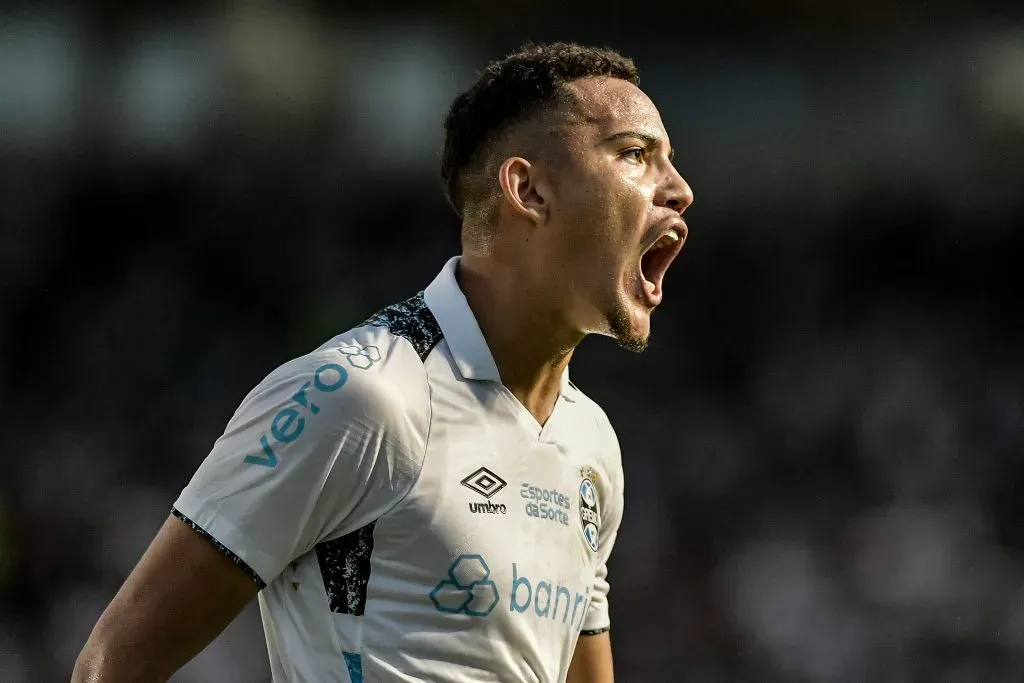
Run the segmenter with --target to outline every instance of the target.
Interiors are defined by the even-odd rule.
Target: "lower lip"
[[[662,292],[652,283],[648,281],[641,275],[639,279],[640,283],[640,287],[645,301],[652,308],[660,305],[662,298]]]

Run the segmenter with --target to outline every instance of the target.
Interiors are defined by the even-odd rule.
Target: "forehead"
[[[639,87],[620,79],[602,77],[581,79],[570,83],[566,86],[566,105],[563,109],[563,124],[570,129],[576,129],[577,134],[608,135],[626,129],[632,129],[666,139],[665,129],[659,111],[650,98]]]

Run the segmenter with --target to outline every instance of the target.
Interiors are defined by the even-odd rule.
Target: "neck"
[[[531,280],[523,271],[490,256],[464,254],[460,260],[457,276],[459,284],[480,327],[497,367],[503,383],[543,426],[550,416],[561,389],[562,377],[576,346],[584,335],[571,327],[557,309],[551,306],[550,295],[531,290]]]

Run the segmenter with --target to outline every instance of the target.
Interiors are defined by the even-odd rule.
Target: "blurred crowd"
[[[627,480],[625,520],[611,567],[613,634],[619,679],[625,682],[1007,682],[1024,678],[1024,315],[1015,290],[1024,238],[1024,30],[1001,13],[946,20],[922,13],[845,29],[826,17],[762,26],[678,27],[670,46],[617,24],[554,18],[538,31],[514,22],[499,32],[450,3],[440,16],[330,14],[316,6],[251,2],[214,17],[198,9],[134,16],[110,27],[83,11],[25,9],[0,20],[0,434],[0,682],[64,681],[85,638],[244,394],[272,368],[423,287],[458,248],[458,223],[442,198],[436,170],[444,106],[488,61],[526,36],[610,44],[635,58],[678,151],[676,164],[695,190],[688,245],[669,275],[650,350],[636,357],[601,339],[584,342],[572,366],[575,383],[604,406],[620,436]],[[270,680],[258,614],[253,608],[173,680],[249,683]]]

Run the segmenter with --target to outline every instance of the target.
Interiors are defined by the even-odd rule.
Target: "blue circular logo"
[[[579,508],[580,520],[584,538],[591,551],[597,551],[600,541],[600,521],[598,507],[598,492],[592,480],[588,477],[584,477],[579,488],[580,503]]]
[[[584,479],[581,484],[580,489],[580,494],[584,502],[591,507],[596,507],[596,494],[594,486],[590,479]]]

